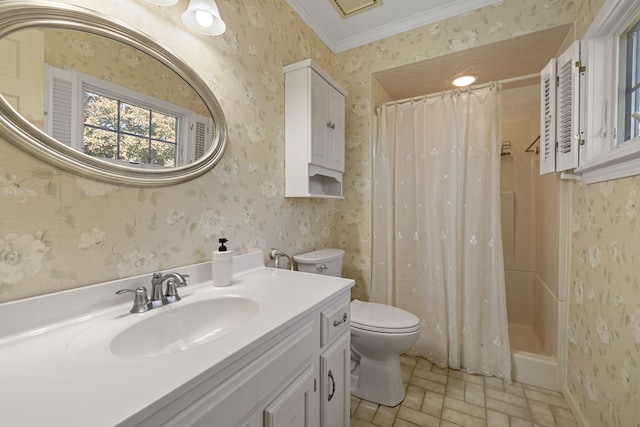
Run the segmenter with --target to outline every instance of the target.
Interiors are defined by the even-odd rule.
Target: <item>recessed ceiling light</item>
[[[457,78],[452,81],[452,84],[458,87],[463,87],[468,86],[475,82],[477,78],[475,76],[467,75],[466,76],[462,76]]]

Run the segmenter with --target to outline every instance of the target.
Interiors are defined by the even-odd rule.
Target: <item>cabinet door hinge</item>
[[[314,384],[313,389],[315,393],[317,389],[317,383],[316,383],[317,381],[315,377],[314,379]]]
[[[579,68],[579,72],[585,72],[586,70],[586,66],[582,65],[581,61],[576,61],[575,63],[575,67],[578,68]]]

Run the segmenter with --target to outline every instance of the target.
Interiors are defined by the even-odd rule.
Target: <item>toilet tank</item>
[[[342,273],[342,263],[344,255],[344,250],[340,249],[332,249],[326,248],[293,256],[293,258],[297,265],[297,271],[341,277]]]

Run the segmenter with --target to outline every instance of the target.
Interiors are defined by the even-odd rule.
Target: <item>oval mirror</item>
[[[187,64],[149,37],[104,15],[75,6],[48,2],[9,1],[0,3],[0,65],[0,111],[0,134],[9,141],[42,160],[74,173],[114,184],[137,186],[159,186],[180,183],[206,173],[219,161],[225,149],[227,133],[224,114],[216,98],[207,85]]]

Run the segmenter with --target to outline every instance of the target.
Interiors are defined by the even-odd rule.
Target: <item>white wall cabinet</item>
[[[585,68],[581,60],[581,41],[576,41],[562,54],[557,58],[552,59],[541,72],[541,127],[540,174],[565,171],[579,167],[580,153],[581,147],[585,141],[585,127],[584,123],[586,110],[583,105],[586,101],[585,90]]]
[[[345,166],[345,99],[348,93],[342,87],[312,60],[306,60],[284,67],[285,79],[285,197],[296,197],[342,198],[342,179]]]

